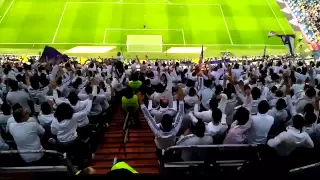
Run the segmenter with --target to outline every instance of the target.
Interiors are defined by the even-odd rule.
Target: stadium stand
[[[320,38],[320,31],[319,33],[320,27],[320,6],[317,0],[285,0],[288,4],[291,10],[293,11],[294,15],[298,20],[301,25],[302,29],[307,36],[311,42],[319,42]]]

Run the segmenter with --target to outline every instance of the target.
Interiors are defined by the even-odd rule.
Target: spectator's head
[[[81,70],[77,70],[76,73],[78,76],[81,76],[82,74]]]
[[[189,96],[193,97],[194,96],[198,93],[196,92],[195,88],[191,87],[189,90]]]
[[[210,87],[212,84],[212,80],[204,80],[204,85],[206,88],[210,88]]]
[[[128,99],[131,99],[134,95],[133,90],[129,87],[127,87],[127,88],[123,90],[123,96]]]
[[[285,109],[287,106],[286,101],[284,99],[280,98],[280,100],[279,98],[276,104],[276,109],[279,111]]]
[[[186,83],[186,86],[189,87],[194,87],[195,83],[193,80],[189,79],[188,79]]]
[[[312,98],[316,95],[316,92],[314,88],[313,87],[309,87],[305,93],[307,97]]]
[[[93,89],[91,85],[90,84],[85,87],[85,91],[87,94],[91,94]]]
[[[245,84],[247,85],[244,85],[244,91],[246,95],[249,95],[251,93],[251,89],[249,85]]]
[[[136,72],[132,74],[131,79],[133,81],[138,81],[139,79],[139,72]]]
[[[259,88],[258,87],[254,87],[251,92],[253,100],[256,100],[260,98],[261,94],[261,92]]]
[[[195,130],[194,135],[196,135],[198,137],[204,137],[206,127],[205,129],[205,125],[203,121],[202,120],[198,120],[198,121],[195,125]]]
[[[210,102],[209,103],[210,108],[213,112],[214,111],[218,108],[219,102],[216,98],[211,98]]]
[[[75,82],[72,83],[72,87],[76,89],[80,88],[79,87],[82,83],[82,79],[78,77],[75,81]]]
[[[45,102],[41,104],[41,112],[45,115],[51,114],[52,113],[52,109],[51,105],[47,102]]]
[[[270,108],[268,102],[266,100],[262,100],[258,105],[258,112],[261,114],[266,114],[269,110]]]
[[[20,108],[24,108],[18,103],[17,103],[13,105],[12,108],[12,112],[13,112],[18,109]]]
[[[308,126],[309,126],[315,123],[317,119],[316,115],[314,114],[316,113],[306,113],[304,116],[305,121],[305,125]]]
[[[284,94],[283,91],[279,90],[277,90],[275,94],[275,96],[279,98],[283,97]]]
[[[73,91],[69,93],[68,98],[69,102],[74,106],[78,103],[79,99],[76,93],[76,92]]]
[[[302,127],[303,128],[305,123],[304,119],[301,115],[297,114],[298,115],[293,116],[293,127],[301,131],[302,131]]]
[[[240,107],[236,112],[234,116],[234,120],[237,120],[238,121],[238,125],[245,125],[248,121],[250,116],[250,112],[245,108],[244,107]]]
[[[173,119],[172,118],[169,114],[165,114],[162,119],[161,121],[161,125],[162,131],[167,132],[169,132],[172,128]]]
[[[36,90],[40,88],[39,81],[39,77],[37,76],[33,76],[31,77],[30,78],[30,84],[32,88]]]
[[[271,89],[271,93],[275,94],[277,90],[277,87],[275,86],[274,85]]]
[[[219,124],[221,122],[222,116],[222,111],[219,109],[214,110],[216,111],[212,111],[212,122],[215,124]]]
[[[5,102],[1,105],[1,111],[2,111],[4,115],[11,115],[11,106]]]
[[[223,93],[223,87],[221,85],[217,85],[215,89],[215,94],[217,95],[221,94],[222,91]]]
[[[305,105],[304,109],[304,113],[310,113],[308,114],[314,113],[314,106],[310,103],[309,103]]]
[[[13,80],[9,80],[9,85],[12,91],[17,91],[19,87],[18,84],[18,82]]]
[[[67,103],[63,103],[59,105],[58,105],[54,114],[54,116],[58,121],[59,122],[60,122],[64,120],[70,120],[72,118],[74,111],[72,107],[68,104]]]
[[[160,107],[163,108],[167,108],[169,103],[168,99],[164,97],[161,97],[160,100]]]
[[[18,108],[20,109],[16,109],[13,113],[13,116],[16,122],[19,123],[26,122],[29,118],[29,113],[26,109],[22,108]]]

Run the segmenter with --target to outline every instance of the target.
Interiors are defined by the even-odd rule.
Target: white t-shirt
[[[9,130],[14,139],[15,142],[19,151],[38,150],[43,150],[43,148],[40,141],[39,135],[43,134],[45,131],[42,126],[35,122],[25,122],[21,123],[11,123],[9,126]],[[24,161],[28,163],[31,162],[36,161],[41,159],[43,155],[43,153],[21,153],[20,155]]]

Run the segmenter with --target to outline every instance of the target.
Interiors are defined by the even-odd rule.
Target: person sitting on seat
[[[247,140],[248,132],[251,127],[252,124],[252,120],[250,116],[250,113],[247,108],[242,107],[238,108],[234,116],[234,121],[231,125],[231,127],[228,132],[225,139],[224,140],[223,144],[243,144],[248,141]]]
[[[213,140],[211,136],[205,134],[206,128],[204,122],[201,120],[199,120],[195,125],[193,131],[190,128],[185,131],[184,135],[180,136],[180,137],[176,144],[179,145],[183,146],[202,145],[209,145],[213,144]],[[191,150],[187,149],[183,149],[181,158],[185,161],[194,160],[198,160],[194,158],[197,158],[201,152],[195,152]],[[195,157],[192,155],[197,154]]]
[[[44,129],[41,125],[36,122],[28,122],[29,120],[29,111],[23,108],[19,108],[13,112],[13,116],[16,122],[9,125],[9,131],[10,133],[13,137],[19,151],[39,150],[43,150],[40,139],[39,135],[41,135],[45,133]],[[20,153],[21,158],[27,163],[38,161],[42,158],[44,154],[42,153],[22,153],[24,152]]]
[[[314,144],[312,140],[308,134],[303,129],[305,123],[305,119],[299,114],[298,114],[293,117],[293,126],[288,127],[287,130],[279,134],[279,135],[272,139],[270,139],[267,143],[270,147],[275,149],[279,156],[289,156],[296,148],[300,147],[309,148],[313,148]]]
[[[3,130],[5,130],[7,125],[8,120],[11,116],[12,118],[11,111],[11,106],[5,102],[1,105],[1,110],[3,114],[0,115],[0,131]]]
[[[52,121],[54,120],[52,119],[55,119],[51,105],[47,102],[45,102],[41,104],[41,112],[39,116],[38,117],[39,123],[44,127],[50,126]]]

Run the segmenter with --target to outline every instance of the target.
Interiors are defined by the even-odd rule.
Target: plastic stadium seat
[[[21,152],[15,151],[0,151],[0,157],[1,161],[0,166],[0,177],[19,177],[23,177],[24,180],[29,178],[34,179],[42,177],[56,177],[54,178],[69,176],[75,174],[75,168],[71,164],[69,160],[65,158],[62,154],[55,151],[19,151]],[[44,153],[47,161],[42,161],[37,163],[25,164],[21,159],[19,153]]]

